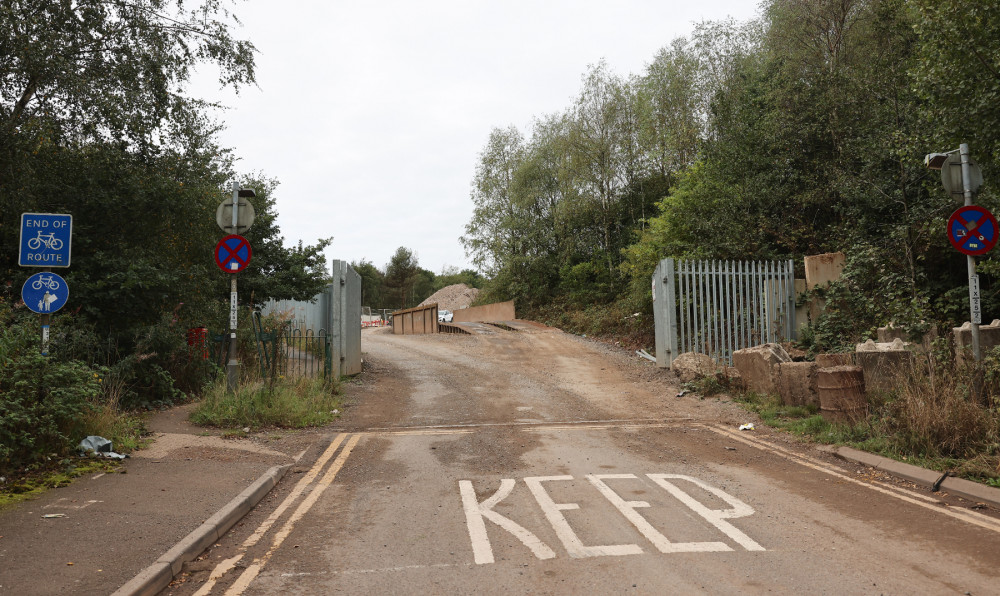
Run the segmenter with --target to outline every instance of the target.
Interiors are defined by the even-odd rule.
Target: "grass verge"
[[[779,397],[754,393],[734,393],[734,401],[758,415],[763,423],[815,442],[850,446],[900,461],[943,472],[1000,488],[1000,411],[995,404],[981,404],[970,398],[967,377],[959,372],[930,374],[920,371],[899,375],[891,390],[870,393],[868,416],[854,423],[832,423],[821,416],[815,406],[791,406],[782,404]]]
[[[272,385],[261,382],[255,382],[241,385],[234,394],[228,391],[224,379],[209,387],[189,418],[196,424],[224,428],[246,428],[257,429],[267,427],[299,428],[324,425],[339,417],[341,402],[337,384],[326,383],[319,379],[280,379]]]
[[[90,474],[118,472],[120,469],[124,474],[124,468],[120,468],[120,461],[94,458],[67,458],[57,462],[51,467],[27,473],[7,481],[0,482],[0,512],[21,502],[35,498],[50,489],[68,485],[75,478]]]

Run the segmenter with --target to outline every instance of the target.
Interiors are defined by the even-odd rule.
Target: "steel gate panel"
[[[681,353],[691,351],[706,354],[721,363],[731,364],[733,351],[763,343],[787,341],[795,338],[794,261],[699,261],[668,258],[659,263],[653,278],[654,322],[656,329],[657,366],[669,367],[674,358]]]

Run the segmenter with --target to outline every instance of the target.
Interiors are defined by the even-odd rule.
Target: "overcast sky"
[[[439,274],[445,266],[472,267],[459,240],[472,214],[470,190],[477,158],[493,128],[514,125],[527,134],[534,118],[568,109],[578,92],[587,66],[604,59],[616,75],[641,74],[658,50],[677,37],[690,35],[695,23],[732,17],[742,22],[756,16],[756,0],[580,0],[414,1],[248,0],[235,5],[244,27],[235,33],[256,45],[258,88],[220,92],[212,71],[199,72],[190,89],[193,95],[222,102],[230,108],[218,115],[228,128],[221,135],[221,146],[235,148],[240,173],[261,172],[280,181],[277,196],[278,221],[287,245],[333,236],[327,258],[351,261],[366,259],[382,269],[400,245],[415,251],[421,267]]]

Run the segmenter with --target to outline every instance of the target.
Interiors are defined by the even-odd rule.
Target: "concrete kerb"
[[[865,465],[924,486],[932,487],[940,481],[939,490],[973,501],[990,505],[994,507],[1000,508],[1000,489],[987,486],[960,478],[948,477],[941,481],[942,473],[861,451],[848,447],[839,447],[829,451],[845,460]]]
[[[209,546],[223,535],[256,505],[268,492],[274,488],[291,466],[287,464],[270,468],[262,476],[236,497],[163,555],[155,562],[114,592],[113,596],[152,596],[163,590],[181,570],[184,563],[193,560]]]

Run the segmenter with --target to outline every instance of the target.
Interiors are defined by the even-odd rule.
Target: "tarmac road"
[[[716,399],[679,398],[668,374],[620,351],[547,328],[520,323],[518,332],[495,330],[472,335],[394,336],[385,328],[364,331],[365,373],[346,387],[351,404],[339,426],[310,449],[265,500],[166,589],[163,594],[439,594],[443,593],[650,594],[678,593],[993,594],[1000,592],[1000,518],[995,510],[879,476],[776,434],[735,430],[749,417],[734,405]]]

